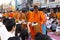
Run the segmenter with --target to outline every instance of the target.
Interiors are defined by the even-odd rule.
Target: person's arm
[[[28,22],[27,26],[28,30],[28,33],[30,33],[30,29],[29,24],[30,26],[31,22]]]
[[[55,33],[56,35],[60,35],[60,29],[56,28],[56,32]]]
[[[33,22],[33,13],[30,13],[27,15],[28,19],[27,27],[28,29],[28,33],[30,33],[30,29],[29,25]]]
[[[44,12],[41,11],[40,14],[41,12],[40,19],[40,25],[44,24],[44,23],[46,20]]]

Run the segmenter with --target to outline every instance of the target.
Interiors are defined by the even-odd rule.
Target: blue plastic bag
[[[46,35],[47,34],[46,30],[48,29],[46,27],[43,23],[42,28],[43,35],[44,33]]]

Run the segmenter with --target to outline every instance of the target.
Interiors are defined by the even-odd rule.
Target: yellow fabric
[[[57,19],[60,19],[60,13],[59,11],[56,15]]]

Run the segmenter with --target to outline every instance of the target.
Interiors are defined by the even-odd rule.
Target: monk
[[[38,11],[38,6],[35,5],[34,7],[34,11],[29,13],[29,14],[28,18],[29,16],[27,27],[28,27],[28,31],[31,35],[32,39],[34,39],[35,34],[38,32],[42,33],[42,24],[44,24],[45,20],[45,15],[43,11]],[[30,25],[33,23],[38,23],[38,24],[37,28],[36,26],[37,32],[33,26]]]
[[[2,16],[5,17],[6,17],[5,13],[3,12]]]
[[[55,18],[56,16],[56,12],[55,14],[53,9],[51,9],[50,12],[51,13],[50,16],[51,18]]]
[[[60,19],[60,8],[59,8],[57,13],[56,14],[56,18],[59,19]]]
[[[33,11],[28,11],[27,14],[26,18],[27,16],[27,22],[29,20],[30,16],[30,15],[32,12]]]
[[[27,16],[26,15],[27,13],[23,8],[20,19],[22,22],[22,27],[23,29],[27,28]]]
[[[21,20],[25,20],[26,22],[26,14],[25,10],[22,10],[21,16]]]
[[[4,12],[2,16],[4,17],[8,17],[8,13],[10,12],[6,12],[5,14]]]
[[[15,12],[13,13],[15,13],[14,16],[16,22],[20,21],[19,20],[20,13],[17,11]]]
[[[14,18],[13,15],[13,13],[11,11],[9,14],[9,17]]]

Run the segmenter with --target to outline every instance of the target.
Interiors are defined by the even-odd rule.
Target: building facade
[[[39,2],[38,3],[42,4],[46,3],[46,0],[33,0],[33,3]]]
[[[37,3],[36,2],[43,4],[48,4],[53,3],[60,2],[60,0],[33,0],[33,3]]]
[[[48,8],[56,7],[56,5],[60,5],[60,0],[33,0],[33,3],[36,3],[37,2],[41,4],[41,7],[50,7]]]
[[[56,7],[56,5],[60,5],[60,0],[16,0],[16,7],[20,9],[24,7],[26,7],[26,3],[28,3],[29,6],[32,6],[33,3],[37,3],[41,4],[41,7],[48,7],[49,5],[50,9],[52,7]]]

